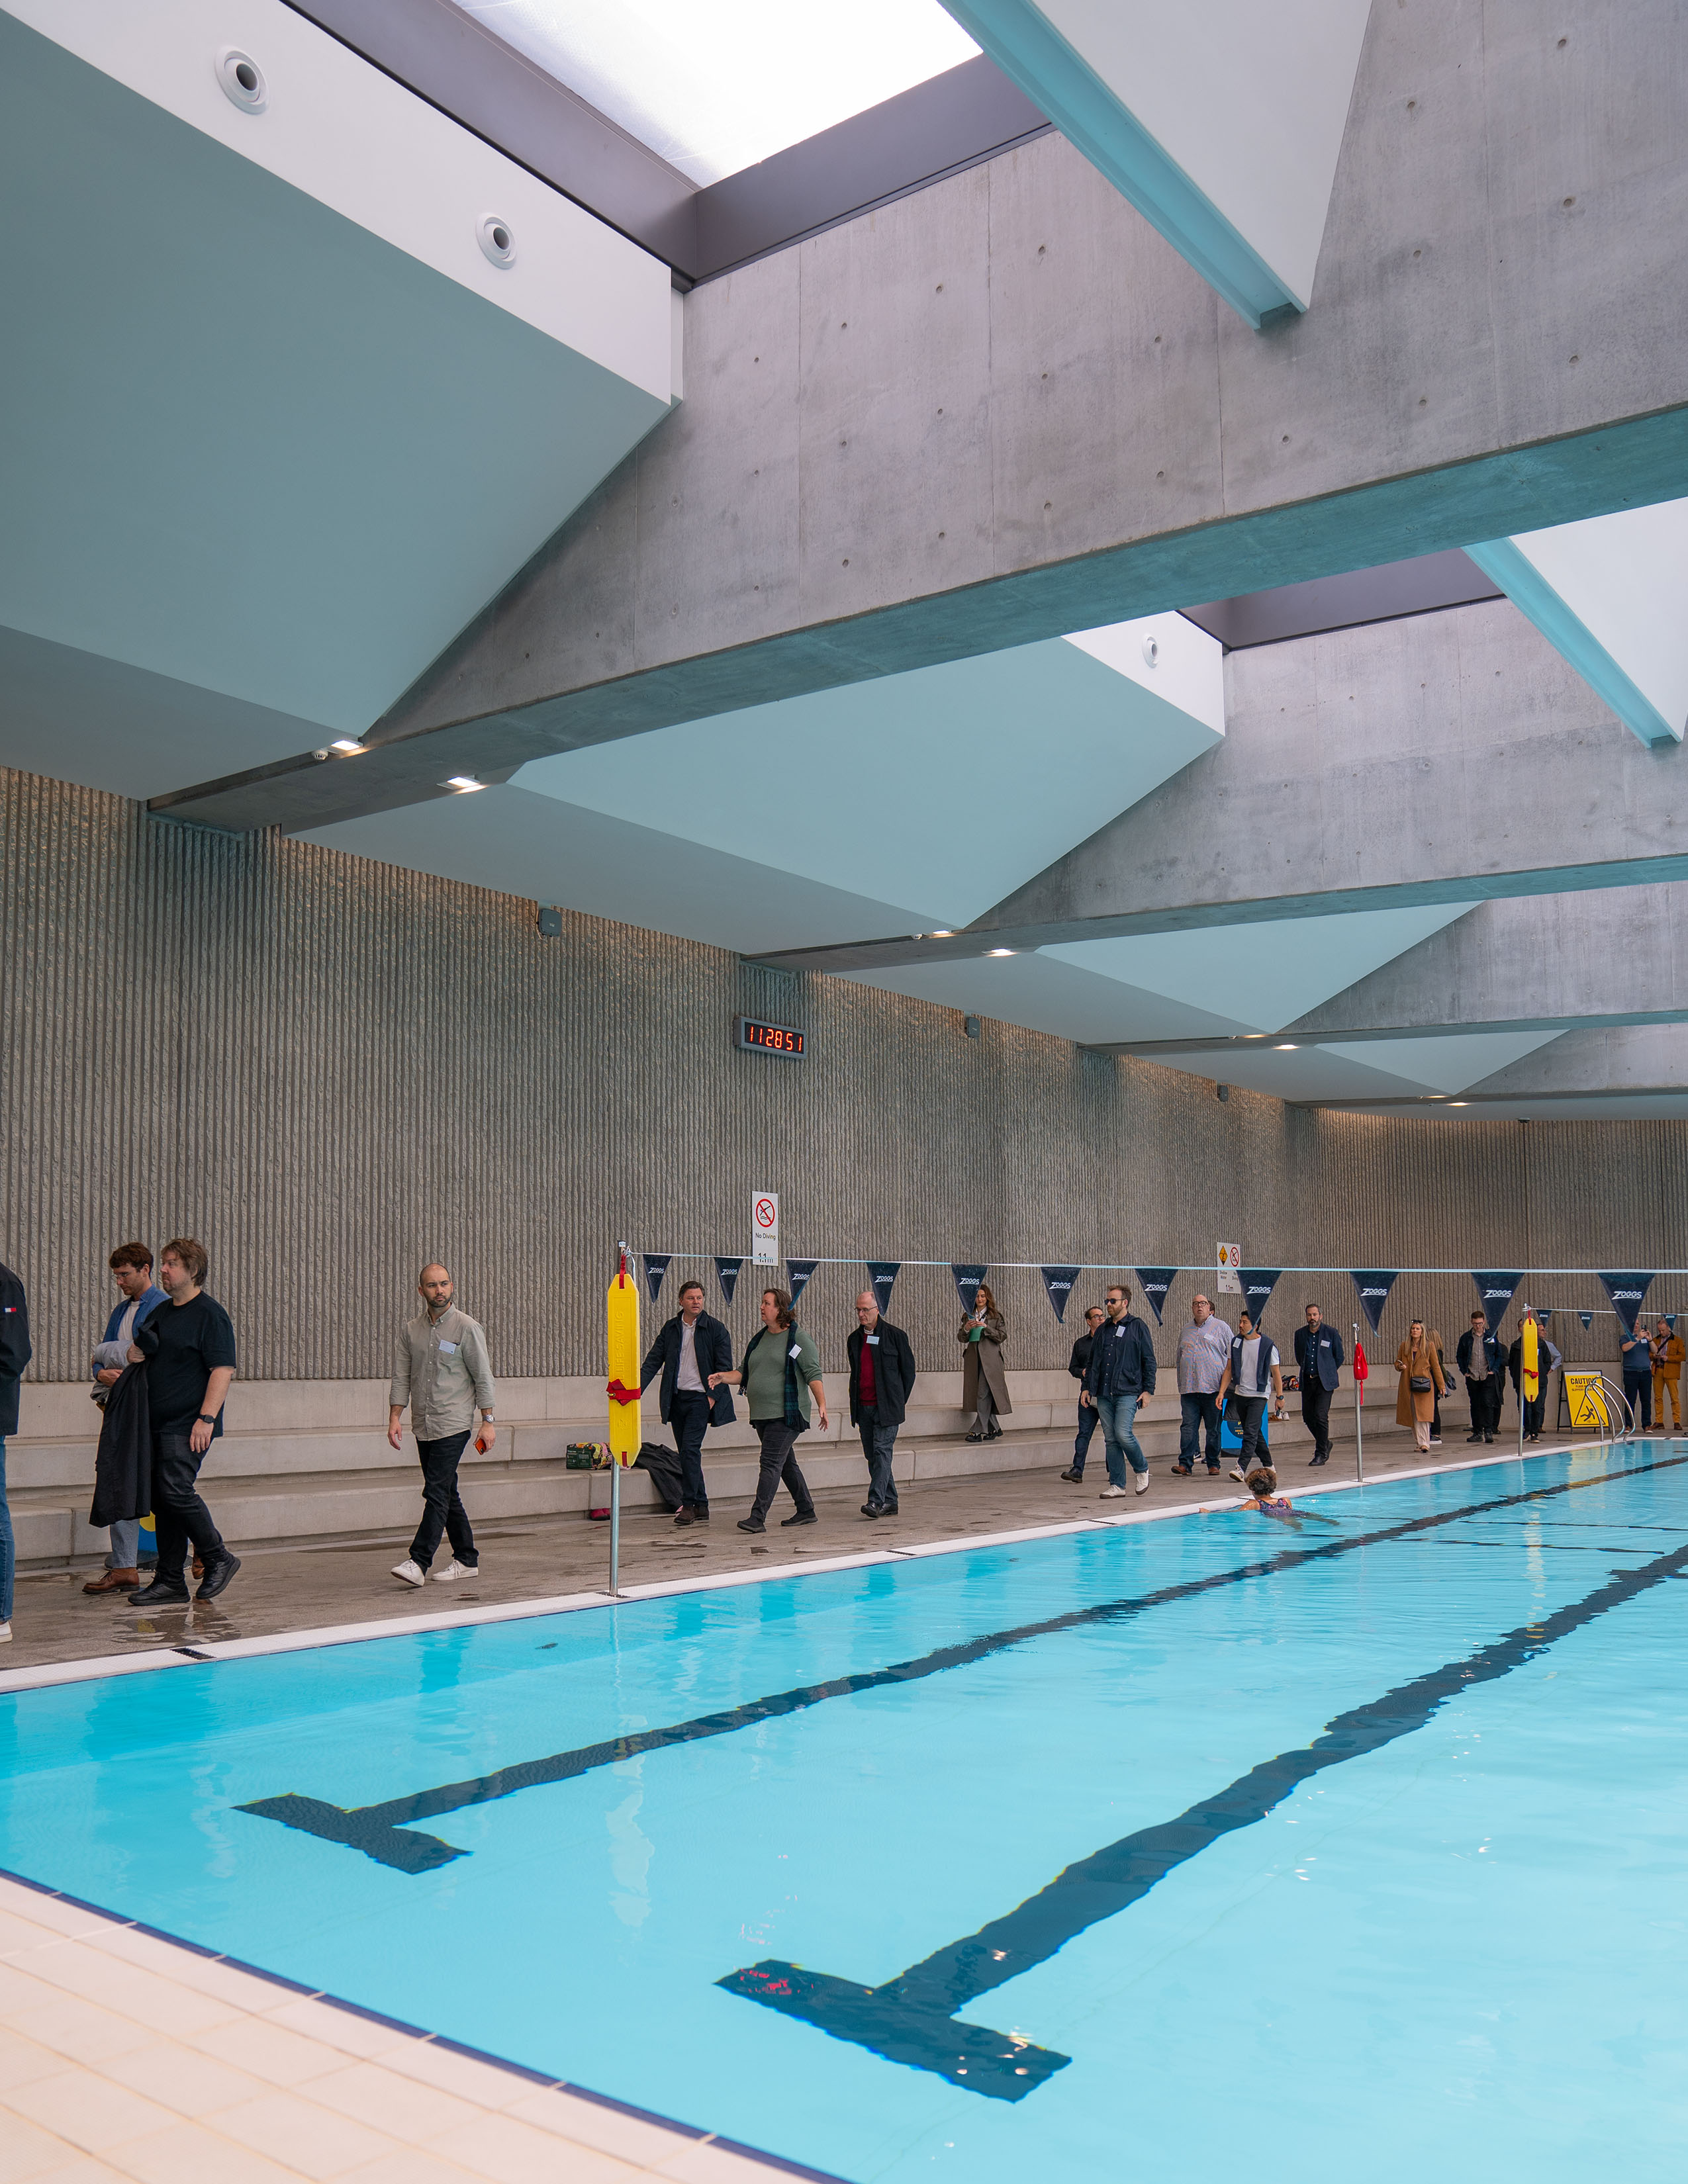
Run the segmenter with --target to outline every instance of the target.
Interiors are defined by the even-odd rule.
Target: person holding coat
[[[1396,1422],[1412,1429],[1417,1446],[1421,1451],[1428,1452],[1430,1444],[1430,1426],[1447,1375],[1440,1342],[1419,1319],[1411,1322],[1407,1336],[1399,1346],[1395,1364],[1398,1377]]]
[[[899,1501],[893,1467],[894,1444],[916,1376],[912,1351],[905,1333],[886,1320],[879,1312],[876,1295],[870,1288],[859,1294],[855,1306],[858,1323],[847,1338],[850,1421],[859,1430],[869,1476],[867,1496],[861,1513],[871,1518],[899,1514]]]
[[[32,1355],[25,1290],[21,1279],[7,1266],[0,1263],[0,1642],[10,1641],[14,1572],[14,1535],[7,1501],[5,1465],[5,1440],[17,1431],[19,1414],[19,1382]]]
[[[692,1279],[682,1284],[678,1295],[679,1312],[660,1328],[641,1366],[641,1391],[660,1373],[660,1417],[674,1429],[682,1476],[682,1501],[673,1520],[681,1528],[709,1520],[710,1510],[700,1455],[707,1427],[732,1424],[737,1413],[727,1386],[716,1384],[712,1376],[732,1369],[733,1338],[724,1323],[705,1312],[703,1284]]]
[[[965,1437],[970,1443],[1001,1437],[997,1416],[1012,1412],[1000,1355],[1006,1335],[1006,1322],[988,1284],[980,1283],[973,1312],[962,1319],[957,1338],[965,1352],[962,1410],[973,1412],[976,1424]]]

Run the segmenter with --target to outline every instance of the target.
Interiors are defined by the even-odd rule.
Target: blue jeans
[[[1072,1468],[1082,1475],[1088,1451],[1100,1414],[1091,1407],[1080,1403],[1077,1413],[1078,1422]]]
[[[0,1438],[0,1623],[8,1623],[12,1614],[15,1560],[14,1533],[6,1496],[5,1457],[5,1440]]]
[[[1111,1485],[1124,1486],[1127,1459],[1134,1470],[1140,1474],[1148,1471],[1147,1459],[1135,1435],[1134,1427],[1139,1403],[1138,1393],[1112,1396],[1098,1396],[1095,1401],[1104,1434],[1107,1476]]]
[[[1186,1469],[1192,1469],[1197,1451],[1199,1431],[1204,1428],[1205,1459],[1209,1469],[1216,1471],[1220,1468],[1221,1423],[1217,1394],[1184,1393],[1180,1394],[1181,1435],[1178,1462]]]

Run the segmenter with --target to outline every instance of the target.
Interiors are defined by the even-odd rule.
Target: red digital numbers
[[[805,1034],[796,1028],[759,1022],[747,1018],[739,1018],[738,1024],[738,1043],[741,1048],[759,1050],[794,1056],[802,1056],[805,1050]]]

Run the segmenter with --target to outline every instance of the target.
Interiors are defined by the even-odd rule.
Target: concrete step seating
[[[226,1411],[226,1432],[205,1461],[200,1485],[225,1535],[237,1546],[409,1538],[419,1513],[419,1475],[409,1436],[397,1452],[387,1443],[385,1381],[236,1383]],[[606,1423],[601,1381],[583,1378],[501,1381],[498,1439],[489,1460],[471,1455],[460,1474],[465,1502],[477,1524],[584,1512],[608,1498],[607,1476],[565,1467],[567,1444],[603,1439]],[[8,1487],[19,1568],[41,1571],[102,1560],[109,1541],[87,1524],[99,1416],[82,1384],[25,1384],[19,1434],[7,1444]],[[900,1483],[1047,1467],[1056,1473],[1070,1462],[1078,1390],[1064,1371],[1008,1374],[1012,1409],[996,1441],[967,1442],[959,1373],[922,1375],[896,1452]],[[811,1431],[798,1446],[804,1473],[816,1490],[866,1487],[866,1468],[849,1418],[844,1377],[827,1375],[829,1432]],[[710,1433],[704,1454],[712,1504],[749,1502],[757,1474],[755,1437],[744,1422]],[[1178,1446],[1177,1393],[1159,1393],[1141,1416],[1139,1437],[1152,1463],[1162,1468]],[[1308,1443],[1292,1396],[1290,1423],[1279,1434],[1291,1465],[1304,1467]],[[624,1479],[624,1508],[660,1506],[647,1474],[633,1471]],[[1332,1415],[1338,1438],[1352,1447],[1351,1393],[1345,1389]],[[1396,1436],[1392,1407],[1373,1399],[1365,1429]],[[645,1404],[644,1439],[673,1444],[658,1420],[654,1392]],[[1099,1490],[1105,1478],[1099,1432],[1086,1465]]]

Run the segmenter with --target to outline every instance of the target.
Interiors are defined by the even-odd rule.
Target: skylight
[[[466,12],[702,187],[750,165],[972,58],[978,49],[935,0],[857,0],[846,10],[807,0],[457,0]]]

